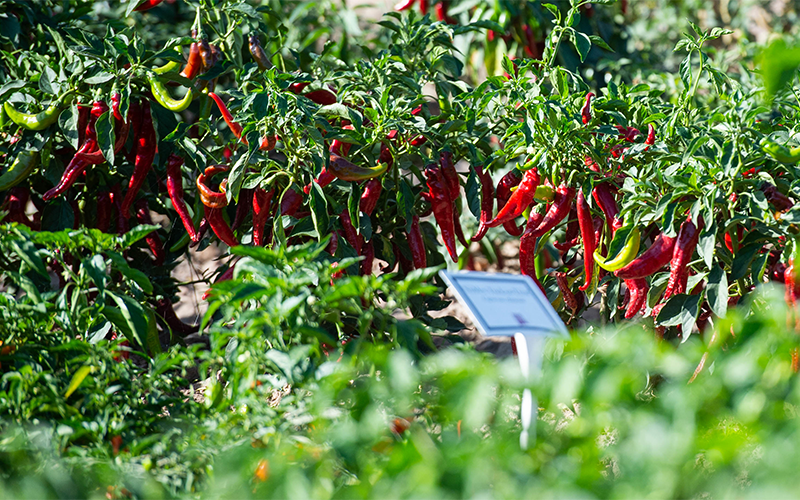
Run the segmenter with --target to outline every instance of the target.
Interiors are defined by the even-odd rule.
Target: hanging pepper
[[[552,229],[568,215],[575,195],[575,189],[563,184],[557,188],[554,200],[541,222],[537,227],[531,229],[530,238],[535,239],[540,237]],[[526,234],[529,229],[526,228]]]
[[[440,229],[444,243],[450,256],[454,262],[458,262],[458,256],[456,249],[454,218],[452,200],[447,188],[447,182],[441,170],[437,165],[432,164],[427,166],[425,171],[427,183],[432,199],[432,206],[435,219]]]
[[[33,114],[24,113],[17,111],[9,101],[4,102],[3,107],[8,118],[17,125],[28,130],[36,131],[40,131],[45,129],[56,122],[60,113],[64,107],[66,101],[71,92],[67,92],[62,97],[52,104],[45,110],[41,112]]]
[[[36,230],[36,224],[30,221],[25,211],[31,193],[27,187],[15,187],[10,189],[4,203],[3,204],[8,212],[8,214],[1,222],[16,222]]]
[[[337,103],[336,95],[329,90],[325,89],[318,89],[304,94],[304,96],[313,102],[317,104],[324,105],[329,105]]]
[[[397,11],[401,11],[406,10],[413,6],[416,0],[402,0],[394,6],[394,10]]]
[[[321,172],[313,182],[316,182],[320,187],[324,188],[337,178],[323,165]],[[303,190],[305,194],[309,194],[313,185],[310,183],[305,186]]]
[[[111,187],[111,198],[115,208],[117,215],[116,228],[117,234],[121,235],[127,232],[128,228],[127,219],[122,212],[122,198],[120,184],[116,184]]]
[[[419,6],[421,14],[424,16],[427,14],[428,10],[428,0],[419,0]]]
[[[281,215],[294,216],[303,203],[303,197],[295,191],[290,188],[283,197],[280,208],[281,210]]]
[[[555,242],[554,247],[563,253],[576,246],[580,237],[580,230],[576,207],[574,204],[571,208],[567,219],[568,223],[563,242]]]
[[[219,187],[220,191],[214,191],[208,185],[208,180],[218,173],[226,172],[229,168],[222,166],[209,166],[197,177],[196,184],[202,203],[203,201],[205,218],[208,222],[212,230],[218,238],[231,247],[239,245],[239,243],[230,227],[224,218],[222,210],[227,206],[227,198],[225,192],[225,187],[227,183],[227,179],[223,180]]]
[[[521,182],[518,187],[510,196],[505,205],[501,208],[496,217],[487,223],[487,227],[495,227],[513,220],[520,215],[533,203],[537,187],[540,181],[540,177],[536,168],[533,168],[525,172]]]
[[[136,6],[133,10],[139,12],[143,12],[151,9],[157,6],[163,2],[163,0],[144,0]]]
[[[186,66],[184,68],[181,72],[180,75],[190,80],[194,79],[198,74],[202,66],[202,60],[199,51],[199,44],[196,42],[192,42],[190,46],[190,51]]]
[[[622,279],[631,279],[647,277],[651,275],[671,261],[676,240],[676,237],[668,237],[662,233],[657,236],[652,245],[639,256],[624,267],[616,271],[615,275]]]
[[[457,199],[459,197],[460,189],[460,184],[458,175],[453,160],[453,154],[449,150],[445,150],[440,153],[440,160],[441,170],[447,183],[448,190],[453,200]]]
[[[252,206],[253,190],[251,189],[241,189],[240,192],[235,214],[231,227],[233,230],[237,230],[248,214]]]
[[[693,223],[689,217],[681,226],[674,248],[670,265],[670,274],[667,288],[664,293],[664,300],[674,295],[685,293],[688,277],[687,268],[699,239],[700,231],[702,227],[702,219],[699,220],[698,227]]]
[[[567,274],[563,272],[555,272],[554,274],[558,288],[562,295],[564,302],[568,309],[570,309],[574,315],[578,308],[578,303],[574,293],[572,291],[569,286]]]
[[[290,84],[287,89],[291,92],[295,94],[299,94],[303,92],[303,91],[309,84],[309,82],[297,82]]]
[[[193,90],[189,88],[184,97],[180,100],[174,99],[170,96],[168,91],[155,74],[149,73],[148,78],[152,95],[159,104],[171,111],[176,112],[180,112],[185,110],[191,104],[193,96]]]
[[[174,208],[178,214],[192,242],[199,242],[199,236],[195,230],[194,223],[185,204],[184,197],[181,168],[184,162],[184,159],[172,153],[167,162],[167,179],[166,181],[168,194],[172,202]]]
[[[593,92],[588,92],[585,98],[585,102],[580,110],[582,122],[585,125],[591,121],[592,117],[591,101],[594,96]]]
[[[0,192],[7,190],[24,181],[38,164],[39,152],[35,151],[22,151],[16,157],[13,162],[0,177]]]
[[[361,262],[360,271],[361,275],[373,275],[373,266],[375,254],[374,249],[373,241],[371,240],[365,243],[364,244],[363,237],[361,237],[362,243],[362,255],[366,258]]]
[[[346,207],[341,213],[339,217],[344,233],[345,240],[356,250],[356,253],[360,255],[362,250],[362,241],[353,225],[348,209]]]
[[[487,224],[492,218],[495,193],[493,182],[490,174],[484,171],[481,165],[475,167],[476,173],[481,183],[481,205],[480,224],[477,232],[472,238],[473,243],[479,241],[486,235],[489,228]]]
[[[576,205],[577,215],[583,246],[583,252],[585,276],[584,284],[579,289],[584,292],[591,284],[594,270],[594,254],[597,244],[591,212],[582,190],[579,189],[577,195],[577,201]]]
[[[646,302],[649,287],[647,281],[643,278],[639,278],[635,279],[623,280],[630,294],[629,300],[625,315],[625,319],[631,319],[642,310]]]
[[[613,272],[623,268],[634,260],[638,252],[640,245],[640,232],[638,228],[634,228],[631,232],[622,249],[613,259],[608,260],[601,255],[599,245],[599,238],[597,239],[598,245],[594,252],[594,259],[601,268],[607,271]]]
[[[334,256],[338,248],[339,231],[331,231],[331,238],[325,250],[332,256]]]
[[[766,182],[761,189],[770,204],[772,204],[777,210],[782,212],[788,210],[794,206],[794,202],[790,198],[779,191],[776,186]]]
[[[260,43],[259,37],[255,34],[251,34],[248,39],[249,45],[249,50],[251,55],[261,71],[268,70],[269,64],[267,55]]]
[[[212,69],[216,62],[213,51],[211,46],[206,39],[202,39],[198,42],[198,46],[200,57],[202,62],[202,66],[201,73],[205,73]]]
[[[412,222],[411,229],[407,236],[410,249],[411,249],[413,268],[416,269],[422,269],[427,267],[426,254],[424,242],[419,223],[419,216],[415,215],[412,218]]]
[[[328,169],[336,178],[345,181],[361,181],[377,177],[385,173],[388,168],[388,164],[380,164],[376,167],[370,168],[358,166],[339,156],[332,154],[330,156],[330,165]]]
[[[110,227],[112,208],[113,210],[113,203],[110,192],[104,190],[99,193],[97,197],[96,220],[95,227],[103,233],[107,233]]]
[[[592,194],[595,201],[603,212],[605,216],[608,226],[611,230],[615,219],[617,218],[619,211],[614,194],[612,192],[608,183],[601,183],[594,187]]]
[[[653,126],[652,123],[648,124],[648,131],[647,136],[645,142],[645,144],[649,146],[655,144],[655,139],[656,139],[654,126]],[[649,148],[645,148],[646,151]]]
[[[271,214],[270,207],[275,191],[274,187],[268,191],[261,188],[256,188],[253,197],[253,243],[257,246],[263,246],[267,243],[264,238],[264,230],[266,222]]]
[[[154,264],[158,266],[162,265],[165,259],[165,254],[162,243],[156,230],[154,230],[145,237],[147,243],[154,256]],[[149,211],[147,201],[143,198],[136,201],[136,217],[139,224],[152,225],[153,223]]]
[[[236,122],[234,120],[232,115],[225,104],[218,95],[212,92],[207,93],[216,103],[226,123],[235,137],[246,145],[248,145],[247,138],[242,136],[243,127]],[[275,136],[265,136],[260,138],[259,150],[266,151],[274,149],[277,139]]]
[[[776,143],[769,139],[764,138],[761,142],[761,146],[764,151],[778,161],[787,164],[795,164],[800,163],[800,147],[790,148]]]
[[[382,191],[382,182],[378,179],[371,179],[366,184],[360,200],[360,210],[370,217],[376,206]]]
[[[531,277],[543,293],[545,293],[544,288],[538,280],[536,270],[536,256],[535,252],[536,242],[536,237],[532,236],[535,227],[539,226],[544,217],[541,213],[536,212],[532,212],[528,220],[525,230],[520,239],[519,256],[521,274]]]
[[[138,143],[138,139],[141,133],[141,129],[143,112],[143,107],[138,100],[132,100],[130,106],[129,112],[128,113],[129,127],[133,137],[132,145],[129,152],[128,151],[127,160],[131,163],[135,163],[135,159]]]
[[[121,96],[118,92],[112,95],[112,111],[116,121],[115,126],[115,136],[114,153],[118,153],[126,143],[128,133],[130,120],[126,122],[122,117],[119,109]],[[80,159],[94,165],[102,163],[107,160],[102,151],[98,149],[91,153],[80,153]],[[96,123],[97,118],[106,111],[105,104],[100,102],[101,106],[96,110],[98,103],[95,103],[91,112],[92,123]],[[84,136],[89,137],[96,140],[96,133],[93,127],[90,129],[87,124],[86,130]]]
[[[83,144],[85,139],[86,131],[86,127],[88,123],[90,115],[91,106],[79,102],[77,103],[78,115],[77,125],[78,137],[78,144]]]
[[[156,135],[154,129],[148,101],[144,100],[142,106],[142,114],[141,129],[137,139],[136,154],[133,173],[129,182],[128,189],[122,204],[122,208],[123,216],[127,219],[129,215],[129,211],[151,168],[157,149]]]
[[[67,166],[63,174],[58,185],[47,191],[42,197],[43,201],[48,201],[64,193],[70,188],[90,164],[79,157],[79,153],[93,153],[97,148],[97,141],[87,139]]]

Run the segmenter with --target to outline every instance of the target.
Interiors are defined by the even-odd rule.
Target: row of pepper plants
[[[286,31],[274,31],[276,13],[233,2],[173,9],[194,19],[189,34],[146,43],[139,33],[151,13],[131,2],[124,11],[133,28],[88,26],[64,13],[60,24],[19,42],[21,58],[5,57],[2,88],[5,167],[0,178],[5,220],[38,231],[85,227],[122,235],[136,225],[145,242],[127,252],[129,265],[149,275],[157,285],[142,296],[173,333],[185,335],[198,329],[177,319],[172,306],[177,284],[170,274],[178,260],[210,244],[286,247],[316,239],[324,243],[336,279],[346,275],[409,272],[451,261],[468,268],[472,251],[496,257],[498,241],[518,240],[521,272],[535,279],[567,321],[580,317],[599,298],[604,321],[651,317],[660,336],[688,338],[765,280],[787,281],[787,300],[797,297],[791,256],[797,155],[785,146],[792,133],[795,105],[781,94],[767,105],[758,80],[745,70],[735,79],[711,63],[706,45],[728,32],[719,29],[687,35],[675,49],[688,54],[681,65],[679,91],[671,94],[662,86],[611,79],[602,89],[557,62],[565,45],[583,60],[593,48],[608,49],[602,38],[576,30],[590,3],[576,1],[566,8],[544,5],[550,24],[539,51],[517,59],[502,58],[503,72],[472,86],[461,80],[465,64],[453,44],[462,37],[506,30],[490,18],[459,26],[445,14],[439,22],[400,5],[379,23],[392,44],[374,55],[345,65],[334,42],[308,61],[279,43]],[[65,253],[46,265],[60,276],[59,288],[68,291],[69,272],[61,272],[81,257]],[[238,257],[232,256],[213,274],[217,283],[233,278]],[[433,325],[426,308],[439,304],[426,299],[413,313]],[[166,217],[167,225],[153,225],[153,213]]]

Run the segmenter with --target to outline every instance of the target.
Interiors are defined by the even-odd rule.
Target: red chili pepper
[[[648,124],[648,130],[647,137],[645,141],[645,144],[649,146],[650,145],[654,145],[655,143],[656,136],[655,135],[655,129],[653,125],[652,124]],[[646,151],[649,148],[645,148]]]
[[[361,255],[362,247],[362,238],[358,235],[356,230],[352,223],[348,209],[346,207],[341,213],[339,217],[344,233],[344,237],[350,246],[355,249],[357,254]]]
[[[199,241],[199,236],[194,227],[194,223],[185,204],[181,170],[184,160],[175,154],[171,154],[167,162],[167,179],[166,181],[168,194],[172,202],[174,208],[178,214],[186,230],[190,237],[191,241],[195,242]]]
[[[190,80],[194,79],[198,74],[202,66],[202,60],[200,54],[198,42],[191,42],[188,59],[186,65],[180,74],[182,76]]]
[[[299,94],[309,85],[309,82],[296,82],[298,83],[293,83],[289,85],[288,90],[292,92],[292,93]]]
[[[578,242],[580,238],[579,233],[580,233],[579,224],[576,207],[573,205],[570,210],[568,218],[568,224],[563,242],[555,242],[554,247],[563,253],[574,247]]]
[[[458,257],[456,249],[454,218],[454,213],[451,195],[448,193],[447,182],[441,170],[437,165],[432,164],[427,166],[425,173],[429,190],[432,197],[432,206],[435,219],[440,229],[443,240],[450,256],[454,262],[458,262]]]
[[[394,6],[394,10],[397,11],[401,11],[406,10],[413,6],[416,0],[402,0]]]
[[[376,178],[368,181],[365,185],[360,201],[360,210],[370,217],[376,206],[382,191],[382,185],[381,180]]]
[[[362,245],[362,254],[365,258],[361,263],[360,271],[362,275],[373,275],[373,266],[375,254],[374,250],[373,241],[371,240],[365,243],[364,242],[363,236],[361,237]]]
[[[503,176],[497,185],[496,193],[495,195],[498,202],[498,210],[502,209],[508,201],[512,193],[511,188],[519,185],[522,180],[522,176],[515,168]],[[511,236],[517,236],[521,235],[523,230],[522,226],[518,226],[514,220],[510,220],[502,225]]]
[[[156,303],[156,313],[163,318],[164,322],[168,325],[172,332],[182,336],[186,336],[198,331],[198,326],[193,325],[189,325],[180,320],[175,311],[172,302],[166,298],[161,298]]]
[[[165,254],[162,243],[156,229],[145,237],[147,243],[154,256],[154,264],[158,266],[162,265],[165,259]],[[152,225],[153,223],[149,211],[147,200],[141,198],[136,203],[136,215],[137,221],[141,224]]]
[[[564,299],[565,304],[572,312],[574,314],[578,308],[578,302],[574,294],[570,289],[566,273],[562,272],[556,272],[555,275],[557,285]]]
[[[582,190],[578,190],[577,197],[577,214],[581,236],[583,243],[583,253],[585,276],[585,282],[579,289],[584,291],[591,285],[594,267],[594,252],[597,247],[597,239],[591,212]]]
[[[411,250],[413,267],[415,269],[427,268],[426,254],[424,242],[419,223],[419,216],[415,215],[412,218],[412,223],[410,232],[408,234],[408,242]]]
[[[584,163],[587,168],[594,172],[600,173],[601,171],[600,167],[594,159],[587,155],[584,159]]]
[[[233,278],[237,261],[230,265],[230,267],[215,280],[214,285],[225,281],[231,280]],[[211,288],[205,292],[201,298],[201,300],[206,300],[211,294]]]
[[[664,300],[674,295],[685,293],[688,277],[687,268],[698,242],[700,233],[700,228],[702,228],[702,219],[699,220],[699,227],[692,222],[689,217],[681,226],[674,248],[670,266],[670,275],[667,288],[664,293]]]
[[[236,210],[233,222],[231,224],[232,230],[237,230],[244,221],[249,212],[252,205],[253,191],[252,189],[241,189],[238,202],[236,206]]]
[[[493,182],[490,174],[484,171],[482,166],[475,166],[476,173],[481,182],[481,207],[480,224],[477,233],[472,237],[472,241],[480,241],[486,234],[489,228],[487,224],[492,218],[495,193]]]
[[[601,183],[594,187],[592,194],[595,201],[603,212],[607,223],[610,229],[614,220],[619,212],[615,197],[610,188],[609,183]]]
[[[249,45],[249,50],[253,58],[256,62],[260,70],[262,71],[266,70],[269,66],[268,58],[266,53],[260,43],[259,37],[255,34],[251,34],[248,39]]]
[[[163,0],[144,0],[132,10],[139,12],[143,12],[155,7],[163,2]]]
[[[779,211],[786,211],[793,207],[794,203],[790,198],[780,192],[777,187],[766,182],[761,189],[766,197],[768,202],[774,206]]]
[[[525,52],[527,56],[532,58],[536,57],[538,52],[535,38],[532,29],[529,25],[524,25],[523,30],[526,39],[526,43],[523,47]]]
[[[379,163],[386,163],[391,170],[394,160],[390,148],[386,145],[382,143],[380,148],[379,159]]]
[[[588,92],[585,98],[585,102],[580,111],[581,115],[582,123],[585,125],[591,121],[592,117],[591,101],[594,96],[593,92]]]
[[[210,44],[206,39],[202,39],[198,42],[198,46],[200,57],[202,62],[202,66],[201,73],[207,72],[215,65],[216,61],[214,53]]]
[[[212,92],[207,93],[216,103],[224,120],[236,138],[242,141],[243,144],[248,145],[247,138],[242,136],[243,127],[236,122],[234,120],[226,105],[219,96]],[[266,151],[274,149],[277,139],[275,136],[265,136],[260,138],[259,150]]]
[[[464,247],[468,247],[469,243],[466,239],[464,234],[460,220],[460,216],[458,211],[454,205],[453,209],[454,223],[454,231],[456,236],[458,240]]]
[[[656,238],[651,246],[635,259],[621,269],[615,271],[615,275],[622,279],[630,279],[643,278],[651,275],[671,261],[676,240],[676,237],[669,237],[661,233]]]
[[[264,239],[264,230],[266,222],[271,214],[270,207],[275,192],[274,188],[269,191],[256,187],[253,198],[253,243],[257,246],[263,246],[267,243]]]
[[[230,227],[223,217],[222,210],[221,208],[211,208],[204,205],[205,218],[207,219],[212,230],[217,236],[221,240],[229,246],[233,247],[239,245],[239,243]]]
[[[552,204],[538,226],[530,229],[529,237],[535,239],[540,237],[552,229],[565,218],[569,214],[575,194],[575,189],[562,184],[556,189],[554,199]],[[526,234],[529,228],[526,228]]]
[[[630,294],[629,300],[625,315],[625,319],[630,319],[640,312],[645,305],[649,288],[647,281],[643,278],[624,280],[624,282]]]
[[[452,152],[445,150],[440,153],[440,159],[441,171],[447,184],[448,191],[453,201],[459,197],[460,187],[459,177],[454,165]]]
[[[303,196],[292,189],[289,189],[283,196],[280,208],[281,210],[279,214],[289,216],[294,216],[302,205],[303,203]]]
[[[737,247],[734,251],[732,236],[731,235],[731,230],[727,231],[724,236],[725,244],[728,250],[732,253],[738,252],[739,249],[744,236],[744,229],[741,225],[737,225],[736,231],[737,233]]]
[[[535,255],[536,237],[531,236],[536,226],[539,226],[544,217],[541,213],[536,212],[532,212],[528,220],[525,230],[520,239],[519,256],[521,273],[531,277],[544,294],[545,292],[544,288],[538,280],[536,274]]]
[[[25,207],[27,206],[30,195],[30,190],[26,187],[18,186],[10,189],[4,203],[9,214],[1,221],[6,222],[16,222],[27,226],[35,230],[37,225],[30,221],[25,212]]]
[[[148,101],[145,100],[142,105],[143,109],[141,130],[137,140],[136,159],[135,157],[134,168],[122,206],[123,217],[128,218],[130,209],[150,170],[157,150],[156,134],[154,129]]]
[[[335,180],[336,180],[336,176],[331,172],[323,165],[322,169],[319,175],[311,182],[316,182],[321,187],[325,187]],[[307,184],[303,190],[305,194],[309,194],[312,187],[311,183]]]
[[[132,143],[132,146],[127,156],[127,160],[131,163],[135,163],[135,157],[138,144],[138,139],[140,135],[142,122],[143,111],[143,107],[137,100],[132,100],[128,114],[128,119],[130,123],[129,127],[134,139]]]
[[[325,89],[318,89],[304,94],[304,96],[313,102],[322,105],[329,105],[337,103],[336,95],[332,91]]]
[[[115,137],[114,152],[116,153],[120,151],[126,142],[130,123],[123,120],[119,109],[121,96],[117,91],[112,96],[112,111],[115,117]],[[87,125],[85,134],[88,139],[97,140],[95,128],[97,120],[100,116],[108,110],[107,105],[101,101],[94,103],[90,116],[90,120]],[[106,161],[104,154],[98,149],[90,153],[80,153],[79,158],[87,163],[95,165],[100,164]]]
[[[89,163],[79,158],[80,153],[89,153],[94,152],[97,148],[97,142],[91,139],[87,139],[67,166],[60,180],[59,184],[46,192],[41,199],[48,201],[62,194],[68,190],[89,165]]]
[[[419,0],[419,6],[421,14],[424,16],[427,14],[428,10],[428,0]]]
[[[112,208],[113,210],[113,203],[110,191],[103,191],[98,194],[96,213],[96,223],[95,227],[103,233],[107,233],[110,227]]]
[[[525,171],[524,177],[518,187],[511,195],[505,205],[501,208],[496,217],[487,223],[487,227],[495,227],[509,221],[513,220],[520,215],[533,203],[536,190],[540,181],[540,177],[536,168]]]
[[[78,102],[78,114],[77,129],[79,136],[78,143],[83,144],[85,140],[87,127],[90,115],[90,112],[92,107]]]
[[[128,229],[127,219],[122,212],[122,200],[121,189],[119,184],[112,185],[111,192],[112,200],[114,204],[117,214],[116,232],[120,235],[126,233]]]

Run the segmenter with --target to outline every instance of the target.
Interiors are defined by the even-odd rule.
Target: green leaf
[[[104,290],[107,278],[105,262],[102,255],[97,254],[93,256],[83,259],[81,263],[81,267],[89,276],[101,292]]]
[[[614,52],[614,50],[600,37],[596,35],[590,35],[589,38],[591,40],[592,44],[610,52]]]
[[[108,163],[113,164],[115,160],[114,146],[115,142],[114,121],[113,112],[107,111],[98,118],[95,127],[97,134],[97,140],[99,148]]]
[[[317,233],[317,240],[320,241],[327,236],[329,226],[328,205],[323,191],[320,185],[315,182],[311,182],[311,188],[310,207],[312,220]]]
[[[788,46],[786,42],[783,38],[778,38],[762,51],[758,60],[764,82],[764,87],[768,96],[773,96],[795,79],[797,71],[800,66],[800,46]]]
[[[411,188],[406,179],[402,179],[400,187],[397,191],[397,197],[398,215],[406,219],[406,232],[411,231],[412,218],[414,214],[414,196]]]
[[[137,301],[130,297],[107,291],[107,295],[111,297],[117,305],[117,307],[105,306],[101,313],[118,328],[129,341],[139,346],[144,347],[149,345],[148,338],[149,334],[148,315],[142,305]]]
[[[759,242],[755,242],[745,246],[738,251],[731,265],[731,280],[738,280],[744,277],[750,268],[750,265],[758,251],[765,245]]]
[[[119,239],[121,247],[128,248],[154,231],[160,228],[160,226],[142,224],[144,225],[139,225],[133,228],[123,235],[117,238]]]
[[[37,253],[37,249],[29,239],[11,239],[10,246],[14,251],[26,265],[35,271],[44,278],[49,278],[45,265]]]
[[[706,287],[707,293],[707,299],[712,312],[717,316],[721,318],[725,317],[727,313],[728,297],[728,286],[727,275],[720,266],[716,265],[711,268]]]
[[[474,168],[471,168],[469,174],[466,185],[465,190],[468,207],[471,213],[478,219],[480,218],[481,210],[481,186],[476,172]]]
[[[591,48],[592,43],[590,38],[586,34],[579,32],[575,32],[573,40],[573,43],[580,58],[581,62],[584,62]]]
[[[356,230],[357,234],[361,234],[361,226],[359,214],[361,191],[357,182],[351,182],[351,187],[347,202],[347,211],[350,217],[351,223]]]

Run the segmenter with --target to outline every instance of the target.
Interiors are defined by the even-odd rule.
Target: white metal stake
[[[544,338],[540,336],[528,336],[521,333],[515,333],[514,340],[522,374],[527,384],[540,374],[543,353]],[[535,417],[534,410],[538,410],[538,403],[529,388],[525,388],[522,395],[521,410],[521,417],[522,429],[520,437],[520,445],[523,450],[528,450],[529,441],[536,441],[536,430],[535,425],[531,428],[532,421]]]

